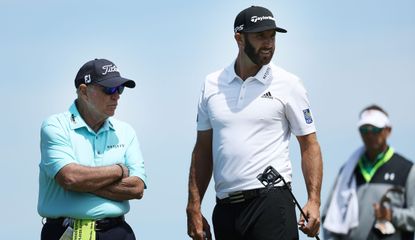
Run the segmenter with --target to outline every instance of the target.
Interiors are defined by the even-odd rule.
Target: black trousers
[[[240,203],[217,203],[213,212],[213,223],[215,236],[216,240],[288,240],[299,239],[295,208],[293,200],[287,188],[276,188],[253,199]]]
[[[134,240],[136,239],[133,231],[128,223],[125,222],[104,231],[96,231],[96,239],[99,240]],[[50,223],[44,223],[41,234],[41,240],[59,240],[59,239],[65,231],[67,227],[63,227],[62,224]]]

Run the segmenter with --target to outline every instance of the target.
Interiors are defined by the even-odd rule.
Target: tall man
[[[397,239],[414,239],[415,223],[415,168],[413,163],[399,154],[388,144],[387,140],[391,134],[392,126],[386,111],[377,105],[371,105],[361,111],[358,123],[358,128],[364,145],[355,151],[341,169],[327,203],[328,203],[323,213],[323,224],[325,239],[332,240],[344,240]]]
[[[66,112],[53,115],[44,121],[41,127],[41,159],[40,163],[38,213],[46,219],[40,239],[57,240],[64,234],[69,236],[73,234],[79,239],[135,239],[132,229],[125,221],[124,215],[129,211],[129,200],[142,198],[146,180],[144,164],[136,135],[132,127],[126,123],[112,118],[117,107],[119,98],[125,87],[134,88],[136,82],[121,77],[115,64],[105,59],[95,59],[84,64],[79,71],[75,79],[75,86],[77,90],[77,98]]]
[[[217,240],[228,240],[247,239],[251,240],[298,239],[298,233],[294,205],[288,189],[281,183],[270,191],[266,191],[256,177],[268,166],[273,166],[289,183],[293,177],[289,155],[289,141],[291,133],[295,135],[300,145],[302,160],[302,167],[309,199],[303,209],[309,221],[306,225],[303,216],[298,223],[301,230],[309,236],[315,236],[319,230],[320,193],[322,177],[322,159],[319,145],[316,137],[315,128],[306,91],[301,82],[296,76],[271,63],[275,48],[275,33],[287,31],[276,26],[275,18],[267,8],[252,6],[237,14],[234,25],[234,37],[239,49],[237,58],[230,66],[207,76],[202,89],[198,106],[197,139],[192,155],[189,180],[189,196],[187,208],[188,224],[188,235],[194,239],[211,239],[210,227],[201,212],[201,203],[213,172],[215,183],[217,202],[213,214],[214,233]]]

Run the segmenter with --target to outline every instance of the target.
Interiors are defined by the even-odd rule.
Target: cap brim
[[[287,30],[282,28],[276,27],[276,29],[274,29],[278,32],[285,33],[287,33]]]
[[[261,26],[263,27],[259,27],[251,29],[245,29],[242,31],[241,32],[251,33],[267,31],[268,30],[275,30],[276,32],[285,33],[288,31],[284,29],[279,27],[269,26]]]
[[[116,78],[111,78],[102,80],[98,82],[95,82],[98,84],[105,87],[116,87],[122,85],[129,88],[134,88],[136,85],[134,81],[132,80],[120,77],[114,77]]]
[[[378,128],[382,128],[386,127],[386,124],[379,122],[375,121],[371,121],[363,120],[364,121],[359,121],[357,125],[359,126],[357,127],[360,127],[366,125],[370,125]]]
[[[362,113],[357,125],[360,127],[364,125],[371,125],[379,128],[390,127],[391,127],[391,124],[389,118],[383,113],[377,110],[367,110]]]
[[[381,120],[371,119],[363,119],[359,121],[357,125],[359,127],[366,125],[370,125],[375,127],[380,128],[390,127],[390,124],[387,122]]]

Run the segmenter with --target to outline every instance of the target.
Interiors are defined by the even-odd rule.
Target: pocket
[[[279,215],[279,219],[275,219],[278,225],[283,226],[285,239],[299,239],[298,229],[297,222],[297,214],[295,210],[295,204],[290,194],[288,188],[283,190],[277,190],[271,194],[270,203],[269,201],[269,206],[275,205],[279,208],[275,210],[277,210]]]

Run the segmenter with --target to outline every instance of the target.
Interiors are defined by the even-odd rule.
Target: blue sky
[[[237,47],[233,37],[233,21],[238,12],[251,5],[261,5],[270,9],[276,17],[278,24],[287,29],[288,34],[277,34],[277,51],[272,61],[300,77],[308,90],[324,159],[324,173],[322,199],[324,205],[338,169],[352,151],[362,144],[356,128],[357,116],[360,110],[369,104],[377,103],[389,112],[393,126],[390,142],[398,152],[411,159],[415,159],[414,137],[415,69],[415,2],[410,0],[292,1],[273,0],[265,1],[117,1],[17,1],[0,0],[0,21],[2,25],[0,43],[0,64],[2,71],[2,115],[0,119],[3,135],[0,141],[2,169],[0,185],[3,192],[0,203],[3,207],[0,234],[5,239],[37,239],[41,229],[41,219],[36,212],[38,183],[39,143],[39,127],[44,118],[54,113],[66,111],[75,97],[74,76],[83,63],[95,58],[106,58],[117,63],[123,76],[136,80],[137,86],[134,90],[127,89],[121,97],[116,117],[130,123],[136,130],[140,140],[149,178],[149,186],[143,200],[131,202],[131,211],[126,217],[140,239],[186,239],[186,224],[185,209],[187,198],[187,182],[190,157],[196,134],[196,108],[200,87],[205,75],[231,63],[237,55]],[[307,197],[301,172],[298,145],[293,136],[291,155],[294,169],[294,191],[300,203],[305,203]],[[214,205],[214,190],[210,187],[203,203],[204,213],[209,219]]]

